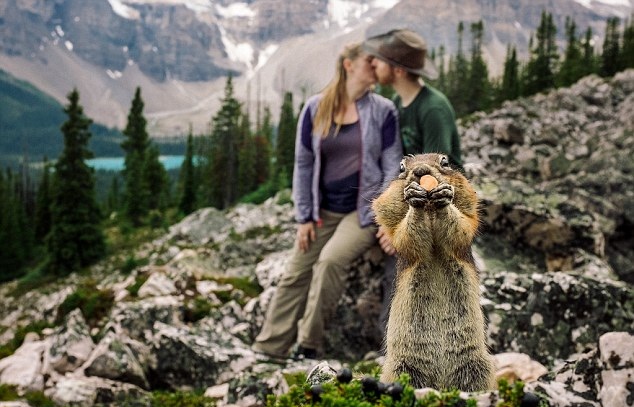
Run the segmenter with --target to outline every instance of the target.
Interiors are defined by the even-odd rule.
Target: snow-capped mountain
[[[203,132],[219,104],[227,74],[235,76],[236,95],[250,109],[255,109],[256,101],[269,105],[274,113],[278,111],[282,92],[293,91],[297,100],[322,88],[331,75],[337,53],[344,43],[396,27],[410,27],[424,35],[431,47],[444,46],[449,53],[455,52],[457,23],[484,20],[487,58],[495,65],[502,62],[507,43],[513,43],[524,50],[544,8],[552,12],[561,31],[566,16],[572,16],[583,30],[590,25],[600,40],[607,16],[629,17],[632,10],[631,0],[450,0],[439,2],[416,0],[95,0],[0,0],[0,68],[33,84],[62,102],[73,87],[78,87],[87,114],[105,125],[123,127],[135,87],[141,85],[152,136],[184,134],[192,123],[195,132]]]

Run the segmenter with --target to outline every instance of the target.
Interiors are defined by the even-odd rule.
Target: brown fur
[[[448,165],[447,157],[439,154],[426,154],[405,157],[401,166],[402,174],[372,203],[377,222],[387,230],[398,253],[399,262],[386,337],[386,358],[382,371],[381,382],[394,382],[401,373],[409,373],[413,386],[441,389],[456,388],[463,391],[474,391],[490,389],[494,387],[494,366],[486,345],[484,318],[479,301],[479,278],[471,250],[471,244],[478,227],[478,203],[476,193],[465,177]],[[426,174],[433,175],[440,184],[428,192],[417,183]]]

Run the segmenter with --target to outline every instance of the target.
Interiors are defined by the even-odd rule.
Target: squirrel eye
[[[400,164],[400,172],[402,173],[406,171],[406,169],[404,161],[401,161]]]
[[[449,167],[450,165],[448,158],[445,156],[441,156],[440,161],[440,165],[443,167]]]

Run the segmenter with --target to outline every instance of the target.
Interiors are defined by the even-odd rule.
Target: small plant
[[[212,398],[206,397],[199,392],[185,392],[181,391],[173,392],[167,392],[159,391],[152,394],[151,407],[215,407],[215,402]]]
[[[0,401],[13,401],[18,399],[19,397],[16,388],[12,386],[5,384],[0,384]]]
[[[506,379],[500,379],[498,382],[498,391],[500,398],[504,400],[498,404],[497,407],[513,407],[520,406],[522,402],[524,395],[524,383],[520,381],[516,381],[511,384],[510,385]]]
[[[135,282],[126,288],[126,289],[130,294],[130,295],[134,297],[138,296],[138,292],[142,285],[146,282],[149,277],[149,275],[145,274],[138,274],[135,279]]]
[[[213,279],[220,284],[230,284],[235,288],[240,290],[244,292],[247,297],[253,298],[258,296],[262,293],[263,289],[257,282],[255,279],[248,278],[232,277],[219,277]]]
[[[44,265],[41,265],[28,272],[18,282],[15,288],[8,294],[14,298],[18,298],[24,294],[34,289],[46,286],[54,282],[56,279],[55,275],[47,274],[44,270]]]
[[[289,387],[295,385],[300,386],[304,383],[306,382],[307,376],[306,378],[306,373],[302,372],[296,372],[292,373],[283,373],[283,375]]]
[[[212,308],[212,304],[206,299],[202,297],[196,297],[186,302],[185,307],[184,318],[185,322],[193,323],[209,315]]]
[[[57,407],[57,404],[46,396],[43,392],[39,391],[33,391],[27,392],[24,396],[24,398],[28,403],[29,406],[36,407]]]
[[[0,384],[0,401],[9,401],[26,400],[29,406],[36,407],[56,407],[56,404],[52,400],[45,396],[43,392],[39,391],[29,391],[25,393],[21,398],[14,386],[4,384]]]
[[[135,255],[132,255],[128,256],[123,264],[120,268],[121,272],[124,274],[129,274],[136,268],[140,266],[140,262],[133,256]]]
[[[87,322],[92,327],[96,326],[100,320],[110,312],[114,302],[114,295],[111,290],[98,290],[96,284],[93,280],[89,280],[78,286],[75,292],[66,297],[58,309],[56,322],[61,323],[66,316],[74,309],[79,308]]]
[[[32,332],[36,333],[41,334],[44,329],[52,327],[54,326],[45,321],[37,321],[28,325],[18,328],[15,333],[13,338],[9,342],[5,344],[0,346],[0,359],[12,355],[22,344],[27,333]]]

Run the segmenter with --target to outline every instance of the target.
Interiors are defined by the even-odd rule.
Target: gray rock
[[[84,364],[83,368],[85,376],[94,376],[133,384],[147,390],[151,389],[139,359],[145,362],[149,359],[149,349],[142,351],[140,357],[137,357],[138,352],[135,350],[143,349],[143,344],[137,343],[132,346],[128,345],[134,340],[118,335],[110,331],[101,340],[91,355],[89,360]]]
[[[95,346],[90,334],[89,329],[81,312],[79,309],[75,309],[66,316],[64,323],[53,336],[49,353],[48,360],[53,369],[62,374],[68,372],[74,371],[88,359]]]
[[[96,377],[80,377],[64,377],[55,383],[54,387],[49,388],[45,391],[45,395],[54,401],[58,405],[68,406],[87,407],[109,405],[139,405],[137,406],[149,405],[150,401],[150,395],[141,389],[133,385]]]

